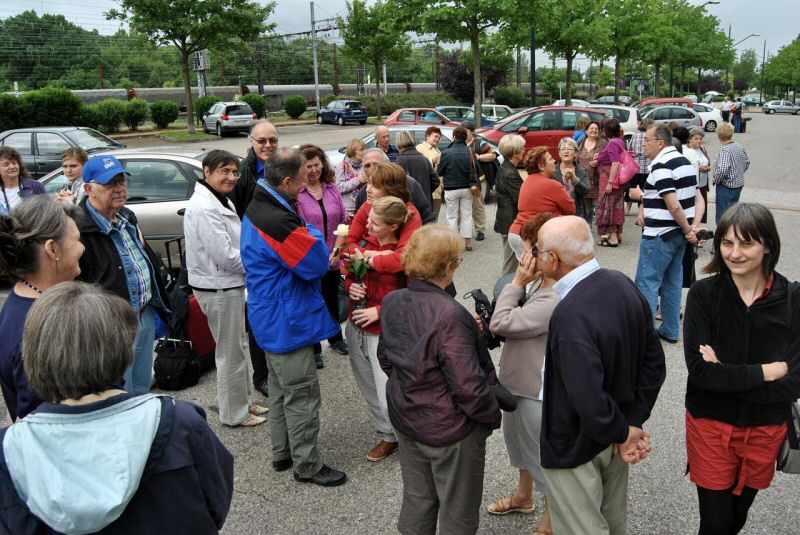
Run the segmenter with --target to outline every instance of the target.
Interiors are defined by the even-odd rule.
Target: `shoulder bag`
[[[791,403],[789,416],[787,424],[788,428],[787,432],[787,436],[782,445],[777,460],[776,467],[778,471],[791,474],[800,474],[800,401],[796,400]],[[792,318],[792,293],[799,287],[796,282],[789,285],[787,296],[789,311],[789,317]]]

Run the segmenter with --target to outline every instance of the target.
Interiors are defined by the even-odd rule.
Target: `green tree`
[[[754,49],[749,49],[742,52],[737,60],[733,65],[731,71],[734,81],[740,80],[746,88],[747,86],[757,79],[757,71],[759,63],[757,54]]]
[[[205,49],[244,52],[260,33],[272,29],[273,25],[266,24],[267,19],[274,9],[275,3],[270,1],[263,6],[251,0],[120,0],[120,9],[107,12],[107,18],[129,22],[133,30],[144,35],[155,44],[160,45],[170,43],[176,46],[180,54],[183,83],[186,96],[188,117],[194,117],[193,112],[189,61],[192,54]],[[189,133],[195,133],[195,122],[190,119],[187,123]]]
[[[377,114],[381,116],[381,94],[380,85],[382,64],[389,61],[397,61],[410,54],[410,45],[407,37],[396,23],[397,15],[390,6],[380,1],[368,8],[364,0],[355,0],[346,3],[347,9],[347,15],[346,19],[339,18],[338,24],[341,36],[344,41],[343,53],[353,59],[362,61],[370,65],[374,70],[377,100]]]

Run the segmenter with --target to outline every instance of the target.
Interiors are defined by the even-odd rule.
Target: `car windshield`
[[[358,101],[350,101],[345,104],[346,109],[347,108],[352,108],[350,109],[361,108],[362,104]]]
[[[108,137],[94,130],[88,129],[81,129],[68,132],[66,134],[72,142],[85,151],[89,152],[94,150],[112,147],[119,147],[120,144]]]
[[[229,106],[226,109],[226,114],[236,116],[251,115],[254,113],[251,107],[246,104],[241,105]]]

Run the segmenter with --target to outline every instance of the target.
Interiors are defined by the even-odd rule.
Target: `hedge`
[[[125,111],[126,103],[118,99],[106,99],[94,105],[94,110],[97,116],[97,122],[99,129],[105,133],[113,133],[118,132],[125,118]]]
[[[442,92],[435,92],[431,93],[407,93],[383,95],[381,102],[381,113],[388,115],[400,108],[434,108],[438,106],[451,105],[464,105],[457,101],[449,94]],[[322,100],[322,104],[326,105],[334,100],[356,100],[362,103],[367,109],[369,115],[373,116],[377,114],[377,106],[376,97],[372,95],[351,96],[329,95]]]
[[[494,92],[494,103],[504,105],[514,108],[520,108],[525,107],[529,100],[526,98],[522,89],[518,87],[497,87]]]
[[[146,100],[139,98],[134,98],[127,102],[124,107],[123,114],[124,121],[125,123],[131,131],[136,131],[141,124],[148,118],[149,106]]]
[[[43,126],[68,126],[80,123],[83,105],[82,100],[67,89],[56,87],[49,87],[26,92],[18,97],[11,94],[0,94],[0,109],[2,113],[0,117],[0,131],[16,128]]]
[[[205,95],[197,98],[194,102],[194,110],[196,118],[199,123],[202,123],[203,115],[216,103],[222,101],[221,97],[214,95]]]
[[[300,95],[291,95],[284,102],[284,107],[286,112],[291,118],[296,119],[300,117],[307,109],[307,105],[304,97]]]
[[[178,118],[179,112],[179,107],[177,103],[171,101],[161,100],[151,103],[150,108],[151,118],[158,128],[163,129],[167,128],[169,124],[173,122]]]
[[[266,111],[266,102],[265,98],[261,95],[256,93],[249,93],[240,97],[240,101],[244,102],[250,105],[257,117],[261,118],[265,117]]]

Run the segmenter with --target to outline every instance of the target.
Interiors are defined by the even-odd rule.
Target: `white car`
[[[571,101],[571,106],[585,107],[589,107],[589,102],[580,99],[572,98]],[[552,106],[566,106],[566,100],[564,99],[553,101]]]
[[[485,117],[493,122],[496,122],[516,113],[513,109],[505,105],[489,104],[482,104],[482,111]]]
[[[723,120],[721,111],[709,104],[696,103],[694,106],[694,110],[699,114],[704,126],[705,131],[710,132],[714,132],[718,125],[722,124]]]
[[[635,108],[623,106],[606,104],[589,104],[587,107],[600,110],[605,110],[607,116],[616,118],[619,122],[625,141],[629,139],[638,131],[639,111]]]

